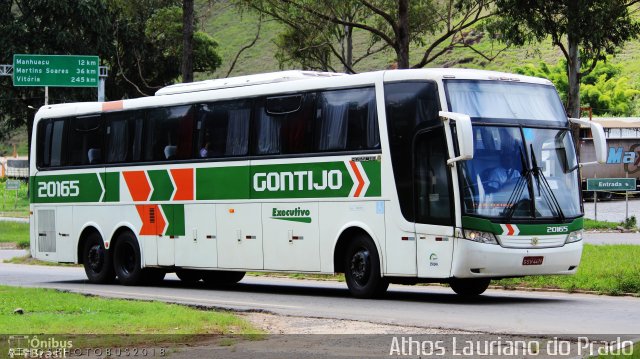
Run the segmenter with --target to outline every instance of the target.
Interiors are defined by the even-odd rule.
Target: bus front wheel
[[[84,269],[88,279],[91,283],[102,284],[113,282],[115,275],[112,262],[104,246],[103,240],[98,233],[91,233],[84,244],[82,255]]]
[[[490,279],[486,278],[476,278],[464,279],[454,278],[449,283],[454,292],[459,295],[465,297],[472,297],[477,296],[485,292],[488,287],[490,283]]]
[[[389,285],[389,281],[381,276],[379,256],[376,248],[372,240],[365,236],[360,235],[354,238],[348,246],[345,257],[345,279],[350,292],[354,297],[361,298],[373,298],[378,297],[385,293]]]

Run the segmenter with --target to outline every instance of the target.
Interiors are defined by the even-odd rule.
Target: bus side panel
[[[379,254],[383,261],[381,268],[384,268],[385,229],[384,208],[384,201],[351,201],[331,202],[322,202],[319,204],[320,244],[321,272],[334,273],[334,265],[333,261],[336,242],[343,231],[352,227],[359,227],[370,233],[378,249]]]
[[[264,269],[269,270],[294,270],[320,272],[318,202],[275,202],[262,204],[262,216],[264,239],[263,245],[264,257]]]
[[[385,275],[402,276],[417,276],[416,257],[416,240],[414,224],[406,221],[403,218],[397,201],[388,201],[385,209],[386,227],[385,268]]]

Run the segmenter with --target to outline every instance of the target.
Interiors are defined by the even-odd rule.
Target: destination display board
[[[99,69],[99,56],[57,55],[37,55],[15,54],[13,60],[13,82],[14,86],[33,86],[42,87],[46,86],[55,87],[98,87]]]

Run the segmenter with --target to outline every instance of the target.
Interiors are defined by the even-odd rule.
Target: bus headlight
[[[583,239],[583,229],[575,231],[569,233],[565,242],[565,244],[571,243],[579,241]]]
[[[474,230],[466,230],[465,228],[464,233],[466,239],[480,243],[491,244],[498,244],[497,240],[494,234],[487,232],[480,231]]]

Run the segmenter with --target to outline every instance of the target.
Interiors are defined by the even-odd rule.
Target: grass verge
[[[598,359],[612,359],[623,358],[636,359],[640,359],[640,342],[633,344],[632,350],[627,349],[625,350],[615,351],[609,354],[601,355],[597,356]]]
[[[6,178],[2,178],[0,181],[0,216],[5,217],[16,217],[27,218],[29,215],[29,208],[28,187],[26,182],[22,182],[19,191],[6,191]]]
[[[66,263],[48,262],[33,258],[30,254],[23,256],[15,257],[8,259],[4,259],[3,263],[19,264],[34,265],[57,266],[81,267],[81,264]]]
[[[230,313],[202,310],[174,304],[93,297],[47,289],[0,286],[0,334],[58,334],[62,333],[69,334],[259,334],[259,331],[244,320]],[[23,308],[24,315],[14,314],[15,308]]]
[[[623,225],[623,224],[618,222],[598,221],[591,219],[588,218],[584,218],[584,229],[587,230],[614,230]]]
[[[0,221],[0,242],[7,243],[12,242],[16,243],[19,248],[25,248],[29,247],[29,223],[24,223],[4,221]]]
[[[616,295],[627,293],[640,295],[640,246],[632,245],[593,245],[585,244],[581,263],[576,274],[571,276],[535,276],[520,278],[510,278],[492,282],[492,284],[501,286],[508,289],[512,289],[516,287],[545,288],[562,289],[570,292],[578,290],[595,291],[603,294]]]

